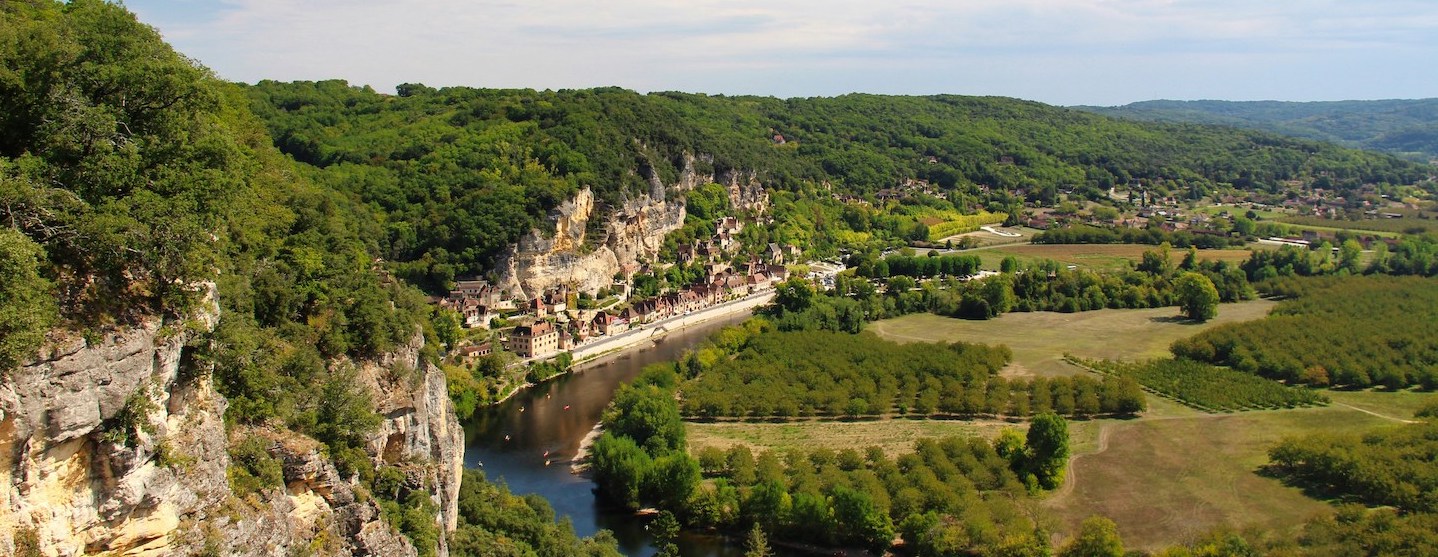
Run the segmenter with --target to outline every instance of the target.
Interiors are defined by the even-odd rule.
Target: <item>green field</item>
[[[1060,375],[1079,373],[1080,369],[1062,360],[1065,353],[1085,358],[1136,360],[1168,356],[1168,346],[1174,341],[1190,336],[1219,324],[1257,319],[1265,316],[1276,303],[1265,299],[1220,305],[1218,318],[1199,325],[1177,319],[1178,308],[1161,308],[1130,310],[1109,309],[1068,314],[1051,312],[1007,313],[989,321],[966,320],[927,314],[916,314],[870,323],[866,328],[882,337],[900,342],[947,342],[960,341],[1007,345],[1014,352],[1014,360],[1004,372],[1005,376]]]
[[[1427,233],[1438,232],[1438,219],[1409,216],[1393,219],[1367,219],[1355,221],[1304,216],[1297,216],[1282,219],[1282,222],[1301,228],[1325,231],[1349,230],[1391,237],[1417,229]]]
[[[1257,526],[1267,530],[1294,531],[1307,519],[1330,509],[1324,502],[1307,497],[1302,491],[1257,473],[1267,461],[1267,449],[1285,436],[1319,432],[1360,432],[1401,423],[1429,395],[1416,393],[1334,392],[1331,407],[1229,414],[1200,414],[1192,410],[1168,413],[1150,397],[1156,411],[1141,420],[1096,420],[1090,429],[1073,432],[1075,451],[1069,482],[1044,503],[1067,531],[1073,531],[1084,518],[1098,513],[1115,520],[1128,548],[1152,550],[1184,541],[1220,526]],[[1349,408],[1350,404],[1382,417]]]

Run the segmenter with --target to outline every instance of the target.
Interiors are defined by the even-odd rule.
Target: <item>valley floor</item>
[[[1309,518],[1331,508],[1325,503],[1262,473],[1268,449],[1284,437],[1316,432],[1360,432],[1405,422],[1432,394],[1410,392],[1332,391],[1330,407],[1209,414],[1157,397],[1148,397],[1150,409],[1139,418],[1070,421],[1073,454],[1067,482],[1041,503],[1057,521],[1053,528],[1065,538],[1087,517],[1100,514],[1115,520],[1128,548],[1152,550],[1180,543],[1224,525],[1290,532]],[[1089,373],[1062,360],[1065,353],[1088,358],[1141,359],[1167,356],[1170,343],[1219,324],[1263,318],[1276,302],[1260,300],[1221,305],[1218,318],[1202,325],[1176,319],[1177,309],[1107,310],[1069,314],[1043,312],[1006,314],[990,321],[972,321],[920,314],[871,323],[867,330],[900,342],[966,341],[1008,345],[1014,352],[1014,360],[1004,373],[1015,376],[1051,376]],[[906,453],[918,438],[952,435],[995,435],[1005,427],[1023,428],[1026,424],[992,420],[915,420],[896,418],[870,421],[830,421],[689,423],[690,447],[747,445],[755,449],[879,446],[892,455]]]

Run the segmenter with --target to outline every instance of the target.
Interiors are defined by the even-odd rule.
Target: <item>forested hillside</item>
[[[609,205],[649,188],[649,177],[672,184],[687,155],[696,155],[696,172],[753,171],[771,189],[814,192],[832,186],[834,194],[871,195],[913,179],[928,181],[964,211],[1010,212],[1025,200],[1051,205],[1061,189],[1102,200],[1111,186],[1140,182],[1153,191],[1190,195],[1232,188],[1273,192],[1321,177],[1340,189],[1366,184],[1410,184],[1427,177],[1429,169],[1390,157],[1257,132],[1181,124],[1138,123],[1008,98],[951,96],[903,97],[854,94],[831,98],[782,99],[670,93],[641,94],[616,88],[552,91],[433,88],[410,83],[391,96],[339,81],[286,83],[266,82],[247,88],[256,112],[265,120],[281,150],[309,166],[316,182],[353,195],[385,216],[381,250],[390,262],[424,261],[423,276],[446,276],[480,273],[559,201],[585,185]]]
[[[1438,99],[1400,100],[1305,102],[1259,101],[1245,102],[1207,100],[1195,101],[1144,101],[1116,107],[1075,107],[1079,109],[1106,115],[1147,121],[1213,124],[1261,130],[1297,137],[1331,142],[1350,147],[1387,152],[1425,161],[1438,156]]]
[[[6,478],[23,472],[37,486],[7,498],[0,510],[0,551],[28,555],[64,553],[72,542],[89,552],[119,553],[142,543],[167,554],[221,554],[232,541],[256,535],[275,545],[250,551],[330,551],[398,539],[380,520],[411,538],[419,555],[434,555],[443,545],[435,501],[442,487],[415,475],[434,462],[402,469],[374,453],[370,438],[386,418],[357,373],[363,362],[414,346],[432,312],[418,291],[391,278],[376,265],[382,233],[376,213],[344,192],[314,184],[277,150],[242,90],[175,52],[120,4],[91,0],[57,1],[0,2],[0,382],[5,426],[17,449],[3,455]],[[122,392],[110,353],[92,357],[64,381],[19,366],[35,361],[47,337],[51,348],[36,366],[80,352],[101,352],[129,338],[155,344],[186,343],[155,359],[138,392]],[[559,543],[581,543],[544,513],[515,511],[467,512],[457,522],[466,536],[509,536],[526,527]],[[296,492],[314,509],[347,508],[307,518],[306,532],[287,539],[284,514]],[[397,392],[428,380],[406,364],[392,366]],[[83,396],[112,386],[119,393],[114,404]],[[49,396],[71,388],[82,395],[49,408]],[[409,546],[369,545],[381,554],[415,554]],[[161,539],[135,538],[130,528],[161,528]],[[317,496],[301,484],[333,478]],[[586,545],[597,554],[612,554],[612,541]],[[103,504],[108,515],[90,522],[85,513]],[[162,512],[185,515],[180,525],[165,523]],[[254,516],[266,523],[257,531],[244,530]],[[365,536],[343,532],[350,525],[367,527]],[[480,484],[466,497],[488,497]],[[45,448],[75,438],[59,452]],[[44,512],[26,510],[36,497]],[[202,529],[203,541],[185,537]],[[520,535],[516,552],[530,544]]]

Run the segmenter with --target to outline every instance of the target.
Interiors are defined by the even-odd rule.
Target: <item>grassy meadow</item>
[[[870,323],[866,328],[884,338],[900,342],[947,342],[960,341],[1007,345],[1014,353],[1014,360],[1004,372],[1006,376],[1047,376],[1080,373],[1080,369],[1062,360],[1065,353],[1087,358],[1135,360],[1167,356],[1170,343],[1223,323],[1245,321],[1265,317],[1277,302],[1254,300],[1245,302],[1219,305],[1219,317],[1201,325],[1178,318],[1178,309],[1173,307],[1130,310],[1109,309],[1068,314],[1052,312],[1008,313],[988,321],[966,320],[927,314],[916,314]]]
[[[1072,429],[1074,453],[1068,482],[1043,503],[1060,523],[1059,531],[1073,532],[1086,517],[1099,513],[1116,521],[1127,548],[1153,550],[1185,541],[1220,526],[1256,526],[1266,530],[1295,531],[1310,517],[1330,510],[1326,503],[1260,473],[1267,460],[1267,450],[1284,437],[1320,432],[1360,432],[1396,425],[1407,419],[1429,394],[1406,392],[1330,392],[1334,404],[1328,407],[1206,415],[1154,397],[1148,399],[1153,408],[1144,418],[1132,420],[1100,420],[1084,423],[1088,429]]]

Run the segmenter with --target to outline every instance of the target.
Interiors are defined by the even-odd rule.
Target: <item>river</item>
[[[516,494],[538,493],[550,502],[558,517],[569,517],[577,534],[588,537],[603,528],[614,532],[622,553],[632,557],[648,557],[657,553],[644,527],[648,520],[598,504],[592,490],[595,484],[586,477],[570,473],[570,465],[583,438],[592,430],[619,385],[636,377],[644,367],[652,363],[672,361],[722,327],[747,320],[748,314],[739,314],[670,333],[651,348],[630,350],[616,357],[520,393],[497,406],[479,410],[466,429],[466,466],[482,469],[490,480],[504,483]],[[742,541],[685,533],[679,541],[681,555],[699,557],[737,557],[743,554]]]

